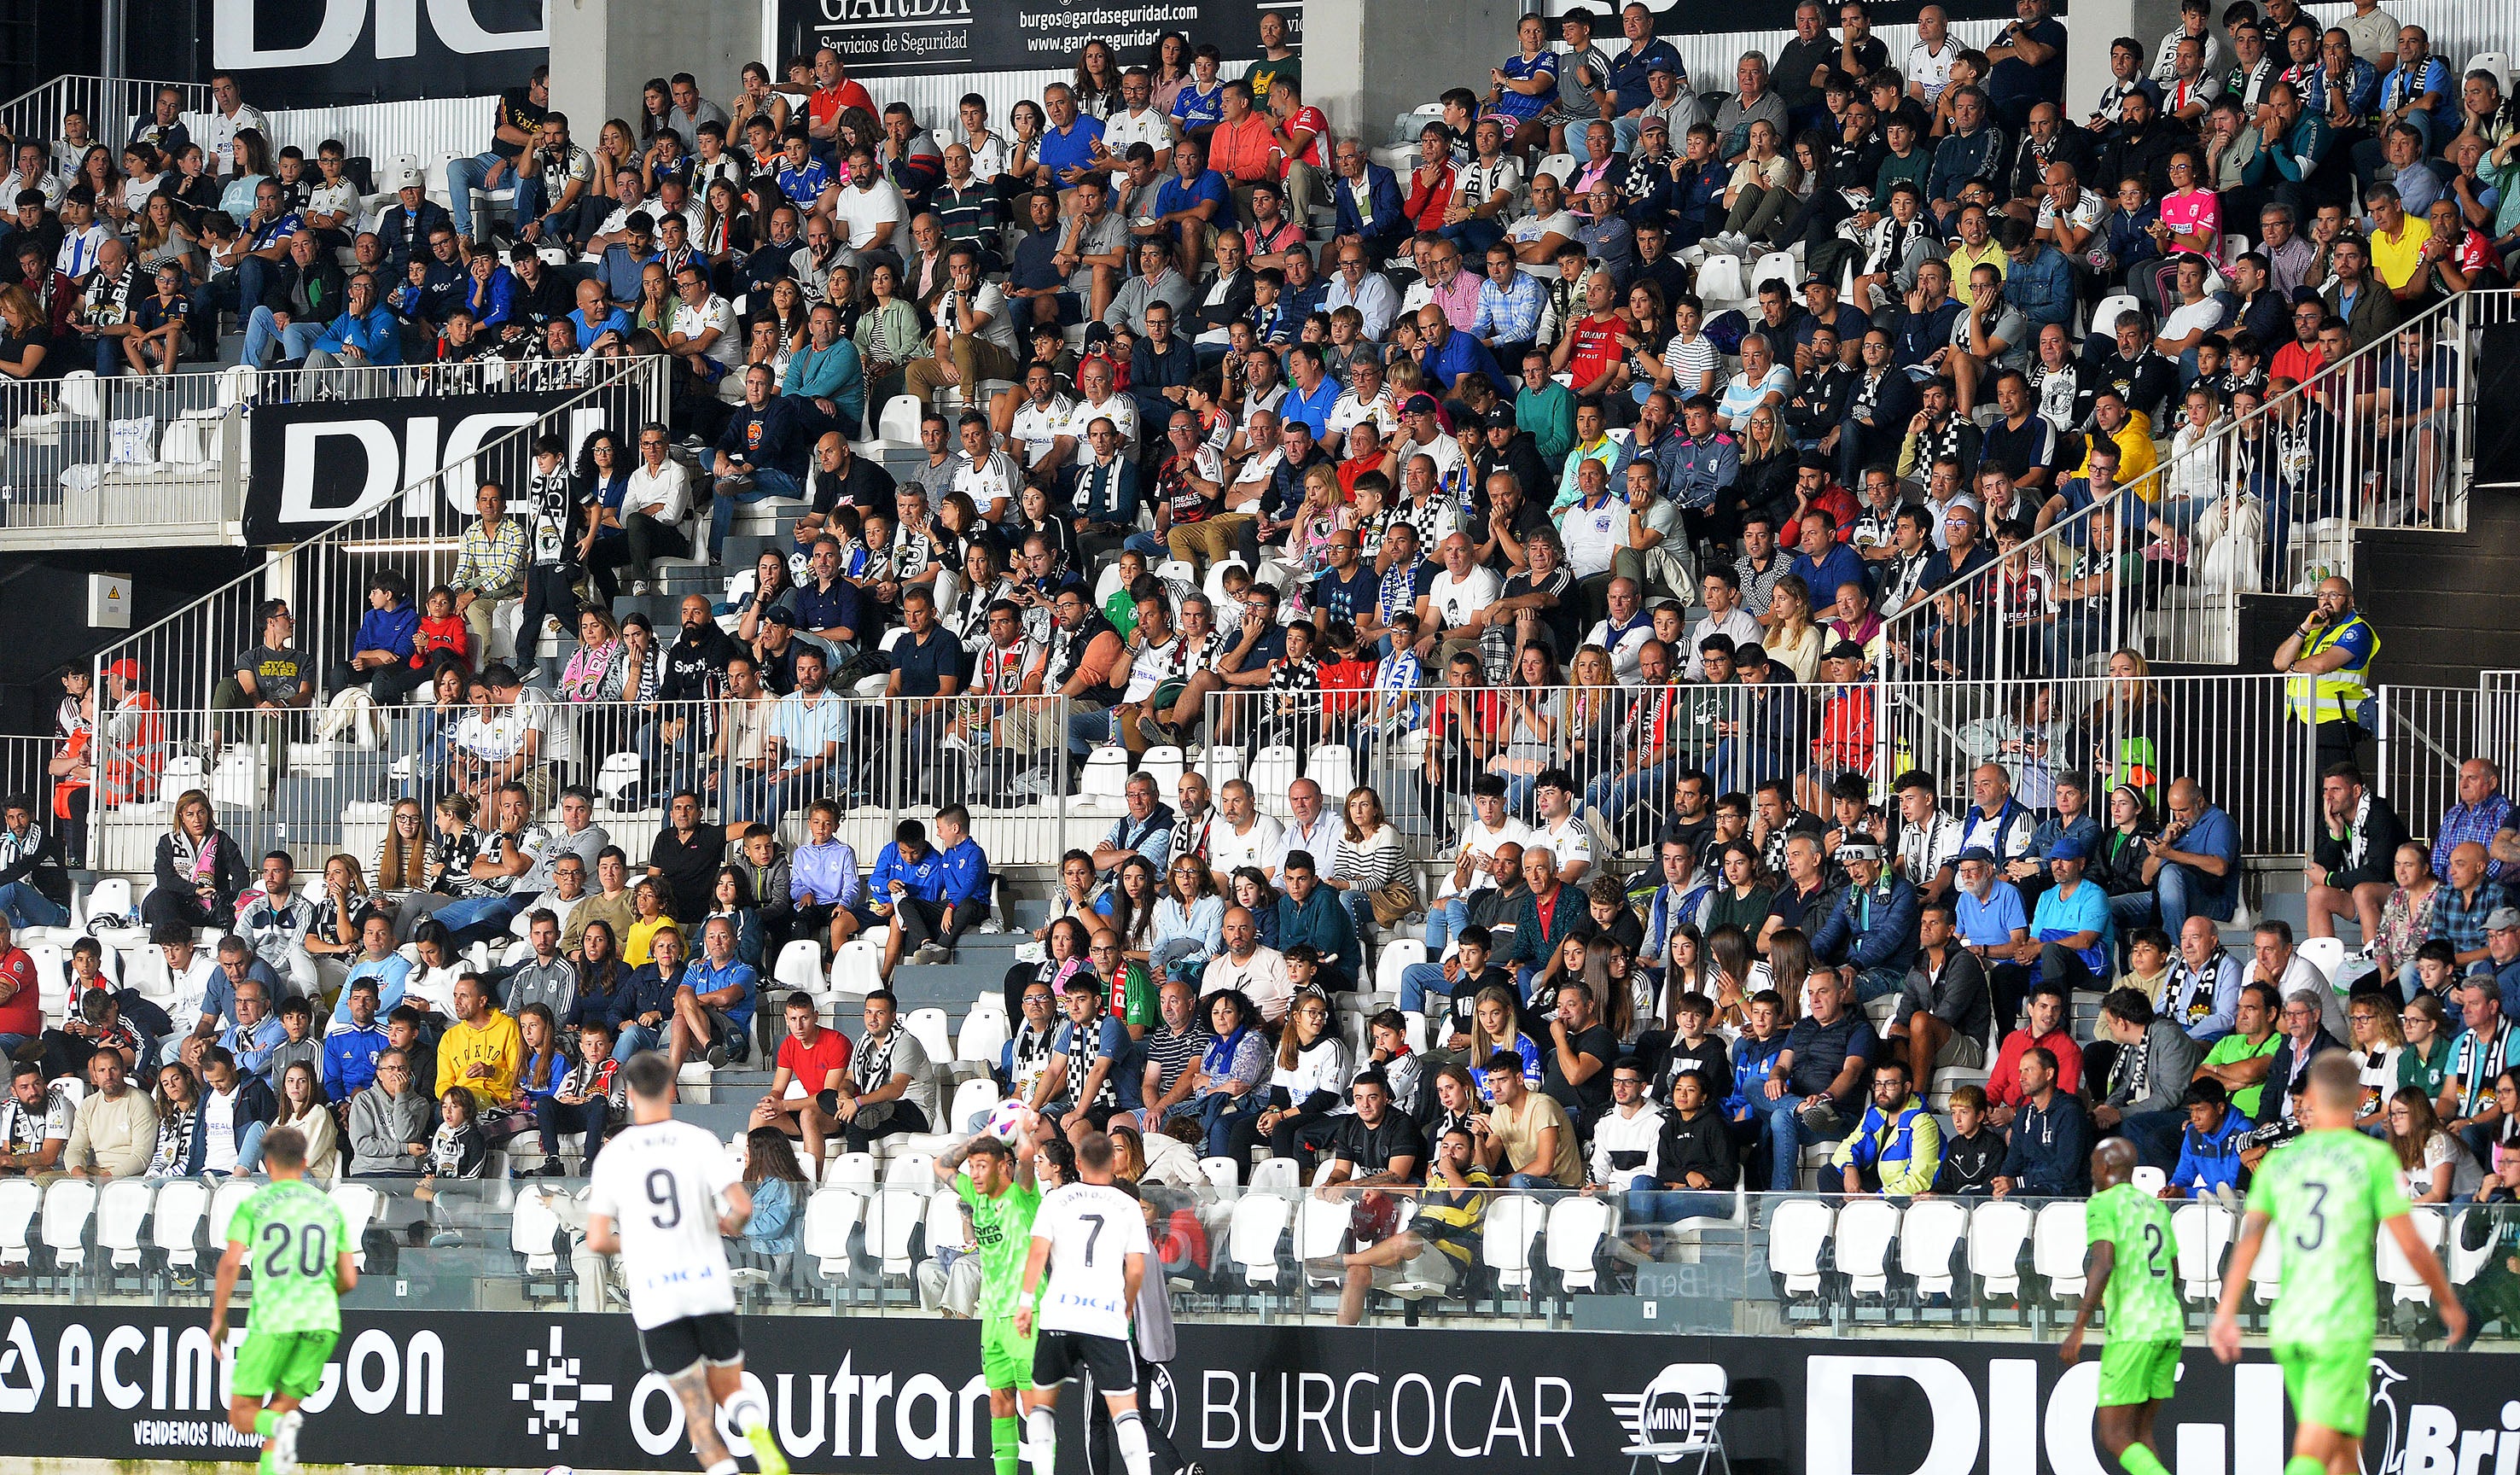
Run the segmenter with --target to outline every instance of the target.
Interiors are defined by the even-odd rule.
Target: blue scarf
[[[1239,1024],[1233,1035],[1214,1040],[1203,1057],[1203,1068],[1211,1077],[1229,1074],[1240,1043],[1250,1032],[1248,1024]]]

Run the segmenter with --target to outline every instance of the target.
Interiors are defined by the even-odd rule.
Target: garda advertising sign
[[[1430,1459],[1533,1475],[1596,1475],[1618,1466],[1641,1429],[1660,1440],[1712,1431],[1737,1470],[1784,1475],[2107,1475],[2092,1435],[2097,1358],[2064,1368],[2046,1345],[1307,1327],[1182,1325],[1178,1359],[1157,1372],[1150,1415],[1185,1457],[1217,1474],[1420,1472]],[[682,1469],[691,1445],[677,1399],[642,1362],[628,1315],[391,1312],[349,1314],[303,1433],[302,1457],[317,1464]],[[0,1457],[253,1461],[257,1441],[226,1427],[228,1359],[213,1356],[202,1310],[28,1306],[11,1310],[0,1339]],[[989,1426],[975,1322],[808,1315],[746,1319],[747,1367],[799,1472],[974,1468],[989,1455]],[[2520,1454],[2520,1406],[2501,1356],[2388,1352],[2372,1359],[2369,1475],[2481,1475],[2511,1470]],[[2280,1475],[2289,1442],[2279,1372],[2263,1359],[2222,1367],[2200,1345],[2189,1349],[2157,1438],[2178,1475]],[[1083,1390],[1061,1403],[1061,1460],[1084,1471]]]
[[[1124,67],[1137,64],[1163,31],[1180,31],[1200,44],[1216,44],[1230,62],[1258,57],[1258,17],[1263,10],[1277,10],[1288,23],[1290,38],[1300,38],[1301,0],[1166,0],[1162,3],[1095,3],[1091,0],[781,0],[780,34],[791,43],[791,54],[808,55],[821,46],[833,47],[854,78],[1071,69],[1085,41],[1099,37],[1113,47]]]

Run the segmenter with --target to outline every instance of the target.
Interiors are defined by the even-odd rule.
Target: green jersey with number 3
[[[956,1177],[956,1190],[972,1215],[975,1242],[982,1271],[982,1290],[977,1313],[984,1318],[1013,1315],[1030,1251],[1032,1222],[1043,1198],[1038,1185],[1018,1179],[1003,1193],[994,1197],[977,1192],[968,1175]]]
[[[349,1248],[342,1212],[325,1193],[301,1179],[287,1179],[265,1186],[241,1205],[229,1224],[228,1241],[246,1248],[246,1269],[252,1279],[248,1331],[252,1334],[338,1332],[340,1321],[336,1275],[338,1255]]]
[[[2376,1324],[2375,1238],[2381,1222],[2410,1212],[2399,1180],[2400,1167],[2393,1151],[2381,1141],[2349,1129],[2310,1132],[2272,1151],[2254,1179],[2247,1206],[2272,1216],[2266,1238],[2280,1256],[2280,1292],[2268,1325],[2270,1341],[2276,1344],[2370,1344]]]
[[[2184,1331],[2184,1316],[2176,1291],[2177,1244],[2169,1213],[2161,1201],[2125,1181],[2090,1199],[2087,1208],[2088,1238],[2092,1242],[2109,1241],[2114,1247],[2114,1268],[2104,1291],[2105,1329],[2110,1341],[2180,1341]]]

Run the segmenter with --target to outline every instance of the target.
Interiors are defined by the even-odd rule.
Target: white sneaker
[[[299,1468],[297,1457],[297,1438],[303,1422],[303,1411],[292,1409],[281,1416],[275,1428],[273,1439],[273,1464],[277,1475],[297,1475]]]
[[[997,935],[1005,933],[1008,929],[993,915],[983,921],[976,930],[983,935]]]

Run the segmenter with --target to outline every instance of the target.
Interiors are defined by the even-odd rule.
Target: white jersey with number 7
[[[606,1143],[591,1175],[588,1210],[612,1219],[620,1238],[620,1260],[635,1322],[643,1331],[687,1317],[734,1312],[736,1304],[719,1224],[716,1196],[740,1180],[740,1172],[721,1141],[704,1129],[676,1120],[630,1127]]]
[[[1032,1238],[1051,1241],[1048,1277],[1039,1308],[1039,1325],[1043,1330],[1067,1331],[1125,1341],[1130,1337],[1131,1307],[1126,1288],[1126,1256],[1151,1252],[1140,1203],[1112,1186],[1078,1182],[1058,1187],[1045,1197],[1033,1221]]]

